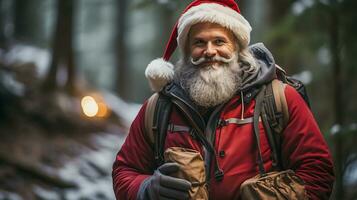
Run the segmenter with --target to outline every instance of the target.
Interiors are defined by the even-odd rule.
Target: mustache
[[[211,62],[215,61],[222,62],[226,64],[231,63],[236,57],[236,55],[235,54],[231,54],[233,55],[229,57],[231,58],[225,58],[218,55],[217,55],[213,57],[208,58],[204,56],[200,57],[199,59],[195,60],[191,57],[190,60],[193,65],[199,65],[205,62]]]

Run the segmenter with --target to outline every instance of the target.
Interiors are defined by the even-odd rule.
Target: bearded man
[[[204,159],[207,177],[213,177],[206,183],[209,199],[242,199],[240,188],[243,182],[259,174],[258,155],[261,151],[263,167],[268,172],[273,170],[273,162],[271,158],[271,149],[263,125],[259,123],[259,153],[254,136],[252,118],[256,103],[255,98],[261,86],[269,83],[276,78],[274,58],[262,43],[249,46],[251,27],[240,13],[238,6],[233,0],[220,0],[212,1],[196,0],[185,9],[173,31],[162,59],[156,59],[147,66],[146,74],[153,89],[176,103],[169,112],[168,123],[174,127],[180,127],[168,130],[163,143],[163,151],[177,147],[196,152]],[[189,199],[192,188],[197,186],[192,181],[173,175],[186,167],[175,162],[156,163],[157,156],[147,136],[148,131],[145,127],[145,119],[148,103],[145,102],[131,126],[129,134],[117,156],[113,168],[113,185],[117,199],[151,199]],[[305,102],[295,89],[287,85],[284,90],[290,118],[282,134],[282,140],[279,153],[285,169],[291,169],[303,183],[307,199],[329,199],[334,179],[333,166],[330,153],[312,114]],[[197,135],[191,133],[193,129],[200,130],[204,137],[212,138],[213,150],[209,153],[210,148],[204,140],[197,139]],[[175,66],[168,62],[177,45],[180,49],[181,58]],[[184,113],[180,105],[187,108],[189,114]],[[234,123],[220,123],[230,121],[226,119],[236,119]],[[190,120],[198,125],[193,128]],[[181,127],[192,127],[187,129]]]

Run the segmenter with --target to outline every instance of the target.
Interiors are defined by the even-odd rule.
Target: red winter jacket
[[[285,91],[290,117],[289,123],[285,129],[282,137],[281,156],[283,161],[284,167],[295,171],[297,175],[305,181],[305,188],[310,199],[320,200],[323,199],[328,199],[331,192],[334,179],[334,175],[333,166],[329,150],[311,112],[301,97],[294,88],[287,86]],[[222,181],[218,182],[213,178],[211,179],[209,195],[211,199],[238,199],[239,195],[239,188],[242,182],[258,174],[257,155],[252,124],[237,125],[235,124],[229,124],[226,126],[217,127],[215,135],[215,147],[220,168],[224,170],[224,177]],[[113,168],[113,182],[115,194],[118,199],[122,200],[126,199],[135,200],[139,187],[143,180],[151,175],[155,169],[153,150],[145,139],[144,117],[145,113],[146,103],[145,103],[132,124],[129,134],[121,149],[118,153]],[[194,149],[202,152],[202,145],[197,141],[192,139],[189,133],[184,133],[168,132],[165,144],[165,148],[177,146]],[[236,118],[240,118],[242,109],[239,96],[235,96],[226,105],[220,115],[220,119]],[[264,166],[267,171],[272,169],[271,153],[263,126],[260,123],[260,134],[261,148],[264,162]],[[182,114],[174,106],[170,119],[170,123],[187,126]],[[246,118],[253,116],[255,101],[253,100],[245,105],[244,116]]]

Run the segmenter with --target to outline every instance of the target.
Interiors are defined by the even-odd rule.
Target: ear
[[[174,74],[174,68],[173,64],[161,58],[159,58],[150,62],[145,71],[145,75],[146,77],[149,81],[150,86],[153,91],[158,92],[169,82],[173,80]]]

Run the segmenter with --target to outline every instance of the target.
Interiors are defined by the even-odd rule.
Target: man
[[[187,7],[181,16],[171,36],[165,51],[164,58],[155,60],[149,64],[146,73],[154,90],[165,93],[188,106],[191,110],[192,117],[198,120],[202,130],[215,125],[213,140],[214,145],[216,165],[211,162],[209,166],[215,166],[224,178],[211,178],[208,183],[209,199],[240,199],[239,188],[244,181],[259,174],[257,163],[257,149],[255,143],[252,123],[247,122],[242,124],[226,123],[221,124],[218,122],[229,118],[248,119],[252,117],[254,112],[256,91],[263,85],[271,82],[275,77],[275,65],[272,55],[261,43],[248,47],[250,38],[251,27],[240,13],[238,6],[233,0],[226,0],[206,1],[196,0]],[[174,173],[180,170],[180,166],[175,163],[165,163],[156,167],[154,152],[147,138],[147,131],[144,124],[147,101],[139,112],[130,129],[129,135],[118,154],[113,167],[113,181],[114,189],[117,199],[188,199],[188,192],[193,185],[189,181],[175,177]],[[328,148],[310,110],[304,101],[294,88],[286,86],[285,93],[290,119],[282,134],[281,152],[279,152],[285,169],[292,169],[304,182],[305,190],[309,199],[328,199],[331,192],[334,179],[333,166]],[[201,153],[205,160],[209,157],[203,145],[187,131],[168,131],[164,144],[164,149],[171,147],[182,147],[195,150]],[[260,144],[265,171],[272,171],[271,151],[263,125],[260,123]],[[188,121],[179,108],[174,105],[170,114],[169,123],[177,125],[191,127]],[[168,61],[177,46],[183,56],[174,68]],[[210,168],[209,173],[211,177],[215,177],[217,171]],[[220,112],[217,119],[211,116],[218,111]]]

